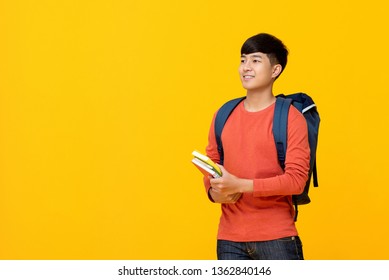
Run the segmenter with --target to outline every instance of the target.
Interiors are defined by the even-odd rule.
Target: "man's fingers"
[[[213,176],[210,180],[210,183],[213,184],[217,184],[222,182],[222,178],[213,178]]]

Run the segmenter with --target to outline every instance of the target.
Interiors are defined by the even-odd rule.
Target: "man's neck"
[[[250,112],[255,112],[260,111],[266,108],[275,102],[275,97],[272,92],[272,91],[271,87],[269,90],[263,91],[258,91],[252,92],[254,91],[249,91],[248,90],[246,99],[244,101],[244,105],[246,110]]]

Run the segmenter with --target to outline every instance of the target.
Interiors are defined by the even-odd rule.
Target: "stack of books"
[[[197,151],[193,151],[192,154],[195,157],[192,159],[192,163],[206,176],[210,175],[215,178],[218,178],[222,176],[222,172],[219,166],[215,163],[208,157],[207,156],[202,154]]]

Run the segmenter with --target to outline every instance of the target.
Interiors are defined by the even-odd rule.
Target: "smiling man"
[[[292,202],[292,195],[302,193],[308,176],[310,153],[306,121],[300,112],[291,105],[288,117],[288,145],[284,169],[279,165],[272,129],[276,97],[273,93],[273,84],[286,67],[288,51],[284,44],[277,38],[269,34],[261,33],[248,39],[242,46],[239,73],[242,85],[246,92],[246,97],[232,112],[224,126],[221,138],[223,144],[224,158],[222,169],[223,176],[217,179],[205,178],[205,187],[210,200],[221,204],[222,212],[219,225],[217,247],[217,259],[298,259],[303,260],[302,244],[294,222],[294,208]],[[216,113],[211,125],[206,153],[214,162],[221,163],[214,129]]]

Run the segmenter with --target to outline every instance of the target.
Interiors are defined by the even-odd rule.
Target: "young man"
[[[300,112],[291,105],[288,118],[288,144],[284,171],[279,164],[272,131],[273,117],[276,99],[273,93],[273,84],[286,67],[288,51],[280,40],[269,34],[261,33],[248,39],[241,48],[241,62],[239,68],[240,79],[246,92],[246,99],[237,106],[228,119],[223,129],[222,138],[224,153],[224,166],[220,166],[224,175],[218,179],[205,178],[204,182],[210,200],[221,204],[222,212],[218,232],[217,255],[219,259],[303,259],[302,244],[298,236],[294,221],[294,208],[292,202],[292,194],[299,194],[303,191],[308,175],[310,155],[306,121]],[[211,125],[206,153],[214,162],[220,162],[214,131],[215,114]]]

